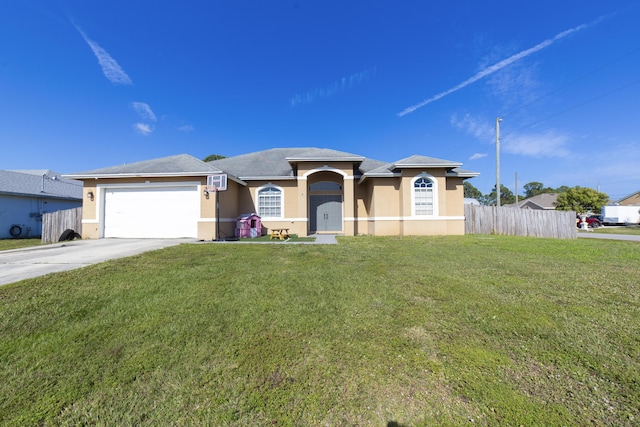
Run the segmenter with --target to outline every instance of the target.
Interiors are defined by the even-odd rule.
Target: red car
[[[594,215],[593,215],[586,218],[587,226],[590,228],[597,228],[602,226],[603,225],[601,220],[598,216]],[[578,214],[577,217],[576,221],[578,229],[579,228],[581,228],[581,224],[582,222],[581,218]]]

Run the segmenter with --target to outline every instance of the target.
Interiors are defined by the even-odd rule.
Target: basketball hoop
[[[207,176],[207,182],[205,188],[205,192],[207,192],[207,199],[209,193],[213,193],[215,195],[216,203],[216,241],[220,241],[220,229],[219,200],[220,196],[218,192],[227,190],[227,174],[215,174]]]
[[[227,174],[216,174],[207,176],[207,180],[206,191],[210,192],[225,191],[227,190]]]

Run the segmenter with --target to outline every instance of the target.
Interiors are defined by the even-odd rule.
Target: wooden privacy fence
[[[42,221],[42,243],[49,243],[58,242],[63,232],[68,229],[73,229],[77,234],[82,234],[82,207],[75,208],[48,213],[43,214]]]
[[[576,213],[572,211],[547,211],[506,207],[465,205],[465,234],[491,234],[557,238],[577,238]]]

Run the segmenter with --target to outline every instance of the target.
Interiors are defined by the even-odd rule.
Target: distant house
[[[504,205],[511,207],[517,207],[523,209],[546,210],[555,210],[556,208],[555,204],[557,200],[558,194],[552,193],[544,193],[526,199],[521,201],[516,204]]]
[[[481,204],[477,199],[473,198],[465,197],[464,200],[464,204],[467,205],[481,205]]]
[[[613,204],[620,206],[639,206],[640,204],[640,191],[631,194],[618,200]]]
[[[74,208],[82,206],[82,182],[64,178],[59,174],[50,170],[28,170],[16,171],[0,170],[0,238],[31,237],[39,237],[42,232],[42,215],[45,213]]]
[[[234,235],[238,215],[251,212],[259,215],[264,229],[287,229],[289,233],[303,236],[320,233],[387,235],[447,235],[464,234],[463,181],[479,174],[461,169],[458,162],[417,155],[389,163],[366,158],[359,155],[323,148],[275,148],[212,161],[206,163],[186,154],[116,166],[69,175],[68,177],[84,181],[83,238],[128,237],[191,237],[206,240],[214,238],[219,227],[222,238]],[[207,184],[207,176],[227,174],[227,190],[215,193]]]

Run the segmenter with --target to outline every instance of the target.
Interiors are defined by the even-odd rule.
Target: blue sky
[[[229,156],[276,147],[325,147],[354,153],[382,161],[391,161],[418,154],[462,162],[464,168],[482,173],[470,182],[487,194],[496,180],[495,120],[501,116],[501,183],[514,191],[517,172],[520,192],[524,183],[537,181],[551,187],[577,185],[596,188],[616,200],[640,189],[640,1],[542,1],[517,3],[502,1],[311,1],[299,0],[187,1],[149,1],[11,0],[0,7],[0,169],[47,169],[70,173],[184,153],[201,158],[213,153]]]

